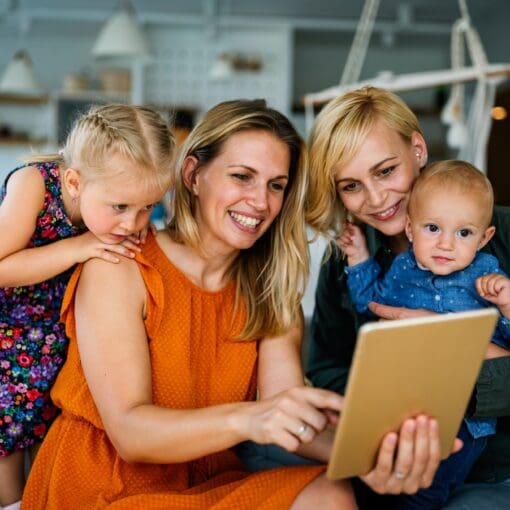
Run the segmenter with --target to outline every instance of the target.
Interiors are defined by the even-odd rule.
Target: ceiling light
[[[30,58],[25,50],[19,50],[13,57],[7,66],[0,82],[0,89],[4,92],[23,94],[36,94],[41,92],[36,81],[35,75],[32,63]]]
[[[148,55],[150,52],[148,43],[136,20],[135,12],[129,1],[123,1],[102,28],[100,33],[94,45],[92,52],[95,57],[139,57]]]
[[[228,54],[222,53],[216,57],[210,69],[209,74],[209,78],[214,81],[221,81],[229,79],[233,76],[234,72],[231,59]]]

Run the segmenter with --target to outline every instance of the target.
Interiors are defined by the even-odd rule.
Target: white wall
[[[213,36],[201,27],[167,29],[163,28],[154,29],[150,33],[154,56],[142,66],[142,94],[144,102],[160,104],[194,106],[203,112],[223,100],[239,98],[265,98],[270,105],[285,112],[289,111],[291,99],[291,79],[290,66],[292,59],[291,34],[286,26],[276,27],[264,28],[223,29]],[[238,71],[229,80],[215,81],[210,78],[209,73],[215,58],[222,53],[238,53],[245,56],[255,56],[261,59],[262,65],[261,71]]]

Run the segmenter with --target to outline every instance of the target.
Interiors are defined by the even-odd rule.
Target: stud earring
[[[192,191],[194,195],[198,195],[198,190],[196,186],[197,185],[193,185],[192,187]]]
[[[418,159],[420,158],[420,151],[416,151],[415,154]]]

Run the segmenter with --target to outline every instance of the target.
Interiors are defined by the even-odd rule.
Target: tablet
[[[375,466],[376,456],[383,436],[390,431],[398,431],[404,419],[423,413],[436,418],[439,423],[442,458],[446,458],[449,454],[463,417],[478,375],[498,317],[498,311],[493,308],[480,310],[437,315],[420,318],[368,323],[360,328],[352,365],[346,389],[344,405],[337,428],[327,472],[329,478],[336,479],[366,474]]]

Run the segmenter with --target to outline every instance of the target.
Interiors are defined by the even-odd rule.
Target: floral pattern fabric
[[[49,399],[49,391],[64,360],[68,343],[63,326],[59,321],[62,299],[72,270],[35,285],[0,289],[0,458],[43,439],[58,410]],[[44,178],[46,190],[43,207],[37,216],[36,227],[27,247],[36,247],[79,234],[81,230],[73,226],[65,211],[62,198],[58,162],[31,164],[38,169]],[[15,169],[8,175],[0,192],[0,202],[4,200],[8,178],[23,166]]]

